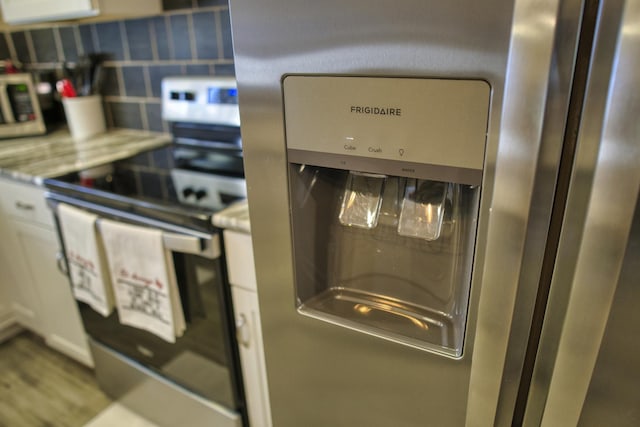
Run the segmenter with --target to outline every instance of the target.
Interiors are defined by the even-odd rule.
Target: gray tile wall
[[[158,131],[168,131],[167,126],[160,118],[160,83],[163,77],[171,75],[234,75],[233,57],[228,6],[227,0],[163,0],[164,13],[160,15],[126,20],[88,24],[54,24],[50,27],[5,32],[0,34],[0,58],[10,58],[23,64],[28,69],[55,69],[61,71],[66,63],[74,63],[82,55],[98,52],[108,53],[102,90],[105,101],[105,112],[108,125],[113,128],[128,128]]]

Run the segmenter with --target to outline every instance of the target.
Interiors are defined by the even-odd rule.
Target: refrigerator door
[[[602,2],[575,163],[558,253],[524,424],[528,426],[598,426],[602,425],[635,426],[640,423],[640,382],[639,357],[640,315],[637,306],[640,302],[640,294],[637,281],[640,250],[640,216],[638,201],[640,186],[640,152],[638,118],[640,114],[640,31],[640,2],[636,0]]]
[[[231,0],[230,4],[248,194],[273,424],[279,426],[415,426],[510,425],[524,356],[545,245],[569,100],[581,1],[498,0],[451,2],[417,0],[368,2],[329,0],[317,2]],[[476,168],[481,174],[477,228],[470,258],[471,281],[466,312],[459,357],[449,357],[311,317],[297,311],[294,263],[303,239],[295,242],[292,230],[292,190],[300,189],[291,183],[290,166],[307,166],[286,151],[283,80],[292,75],[412,78],[485,81],[490,89],[484,156]],[[346,211],[333,217],[365,233],[383,219],[384,207],[376,204],[375,185],[364,196],[372,221],[359,221]],[[322,233],[312,222],[322,223],[323,217],[308,217],[309,232]],[[298,265],[296,269],[312,271],[322,262],[310,257],[308,266]],[[387,174],[404,178],[418,178],[405,171]],[[468,123],[461,119],[451,130],[465,129]],[[438,232],[422,233],[434,241]],[[411,234],[411,227],[402,227],[400,233]],[[317,102],[313,94],[306,97],[309,103]],[[356,167],[348,170],[371,172],[365,168]],[[313,185],[314,176],[310,173],[308,185]],[[417,262],[413,269],[425,268]]]

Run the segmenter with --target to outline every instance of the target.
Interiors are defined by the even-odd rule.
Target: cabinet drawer
[[[0,206],[5,213],[14,217],[27,221],[34,222],[53,228],[54,226],[52,214],[47,205],[44,196],[44,190],[38,187],[25,184],[1,180],[0,183]]]

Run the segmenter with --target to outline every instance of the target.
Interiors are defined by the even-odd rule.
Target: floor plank
[[[69,358],[46,347],[40,338],[28,332],[24,332],[4,343],[0,344],[0,427],[81,427],[94,417],[111,403],[110,399],[101,392],[96,382],[92,371]]]

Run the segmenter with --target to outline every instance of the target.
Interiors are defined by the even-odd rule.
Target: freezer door
[[[578,148],[560,243],[525,420],[527,426],[598,426],[602,425],[635,426],[640,423],[640,380],[639,357],[640,313],[637,307],[640,302],[640,290],[637,285],[640,250],[640,213],[638,209],[638,192],[640,188],[640,145],[638,139],[638,117],[640,113],[640,78],[637,71],[640,66],[640,1],[605,1],[602,8],[578,142]]]
[[[231,0],[230,5],[252,234],[273,424],[279,426],[464,426],[510,425],[522,365],[548,225],[570,87],[577,21],[576,1],[501,0],[449,2],[417,0],[375,2],[329,0],[317,2]],[[473,247],[468,298],[447,298],[466,320],[460,322],[460,334],[448,357],[398,342],[358,330],[362,324],[336,324],[310,316],[309,302],[328,287],[308,286],[296,295],[294,269],[312,274],[331,270],[321,257],[301,257],[300,245],[326,240],[326,212],[309,209],[303,217],[296,213],[292,193],[310,186],[326,186],[335,175],[316,173],[310,166],[330,167],[332,156],[317,154],[311,159],[297,157],[306,146],[289,146],[287,80],[302,75],[406,79],[413,78],[487,82],[490,89],[485,148],[464,151],[468,146],[435,141],[441,150],[423,151],[434,166],[450,166],[450,150],[462,150],[461,157],[475,160],[451,166],[481,171],[477,232]],[[334,109],[355,121],[373,121],[371,128],[380,129],[366,138],[388,137],[392,140],[379,146],[363,145],[372,156],[409,156],[405,147],[395,144],[403,134],[425,147],[428,141],[412,130],[394,127],[399,136],[383,134],[391,116],[370,118],[372,112],[403,108],[377,102],[352,104],[355,111],[340,109],[342,104],[329,104],[318,113],[333,117]],[[381,254],[379,246],[359,244],[352,253],[332,251],[333,257],[373,255],[353,266],[386,262],[383,273],[390,276],[393,258],[408,259],[409,245]],[[366,233],[375,228],[375,213],[368,222],[336,203],[332,218],[340,227]],[[343,168],[354,173],[351,180],[372,183],[371,192],[352,192],[382,217],[384,206],[376,204],[377,178],[361,179],[368,165]],[[466,135],[466,127],[478,122],[474,120],[428,121],[435,128]],[[392,289],[394,297],[428,300],[419,287],[410,288],[403,283]],[[336,121],[323,129],[306,126],[299,143],[305,144],[319,135],[333,135]],[[385,171],[386,176],[457,183],[456,178],[411,176],[413,167],[406,171]],[[426,263],[413,262],[410,272],[421,280],[439,271]],[[323,205],[319,193],[299,191],[300,203]],[[338,150],[353,152],[358,144],[330,138],[327,143]],[[414,99],[424,112],[435,100],[414,91]],[[366,287],[387,290],[394,282],[374,283],[358,271]],[[409,227],[393,228],[393,240],[408,242]],[[319,103],[325,92],[317,90],[303,97],[310,105]],[[358,302],[350,307],[365,315],[373,311]],[[295,184],[291,177],[294,166],[305,175]],[[339,194],[352,194],[344,176]],[[438,243],[446,230],[442,233],[422,233]],[[343,162],[353,162],[357,157],[347,153]],[[312,276],[310,283],[322,283],[322,276]],[[383,243],[391,236],[375,236]],[[384,312],[390,304],[377,304]],[[437,243],[420,244],[429,249]],[[557,29],[566,24],[566,34]],[[414,161],[426,163],[420,155]],[[440,283],[449,283],[445,274]]]

